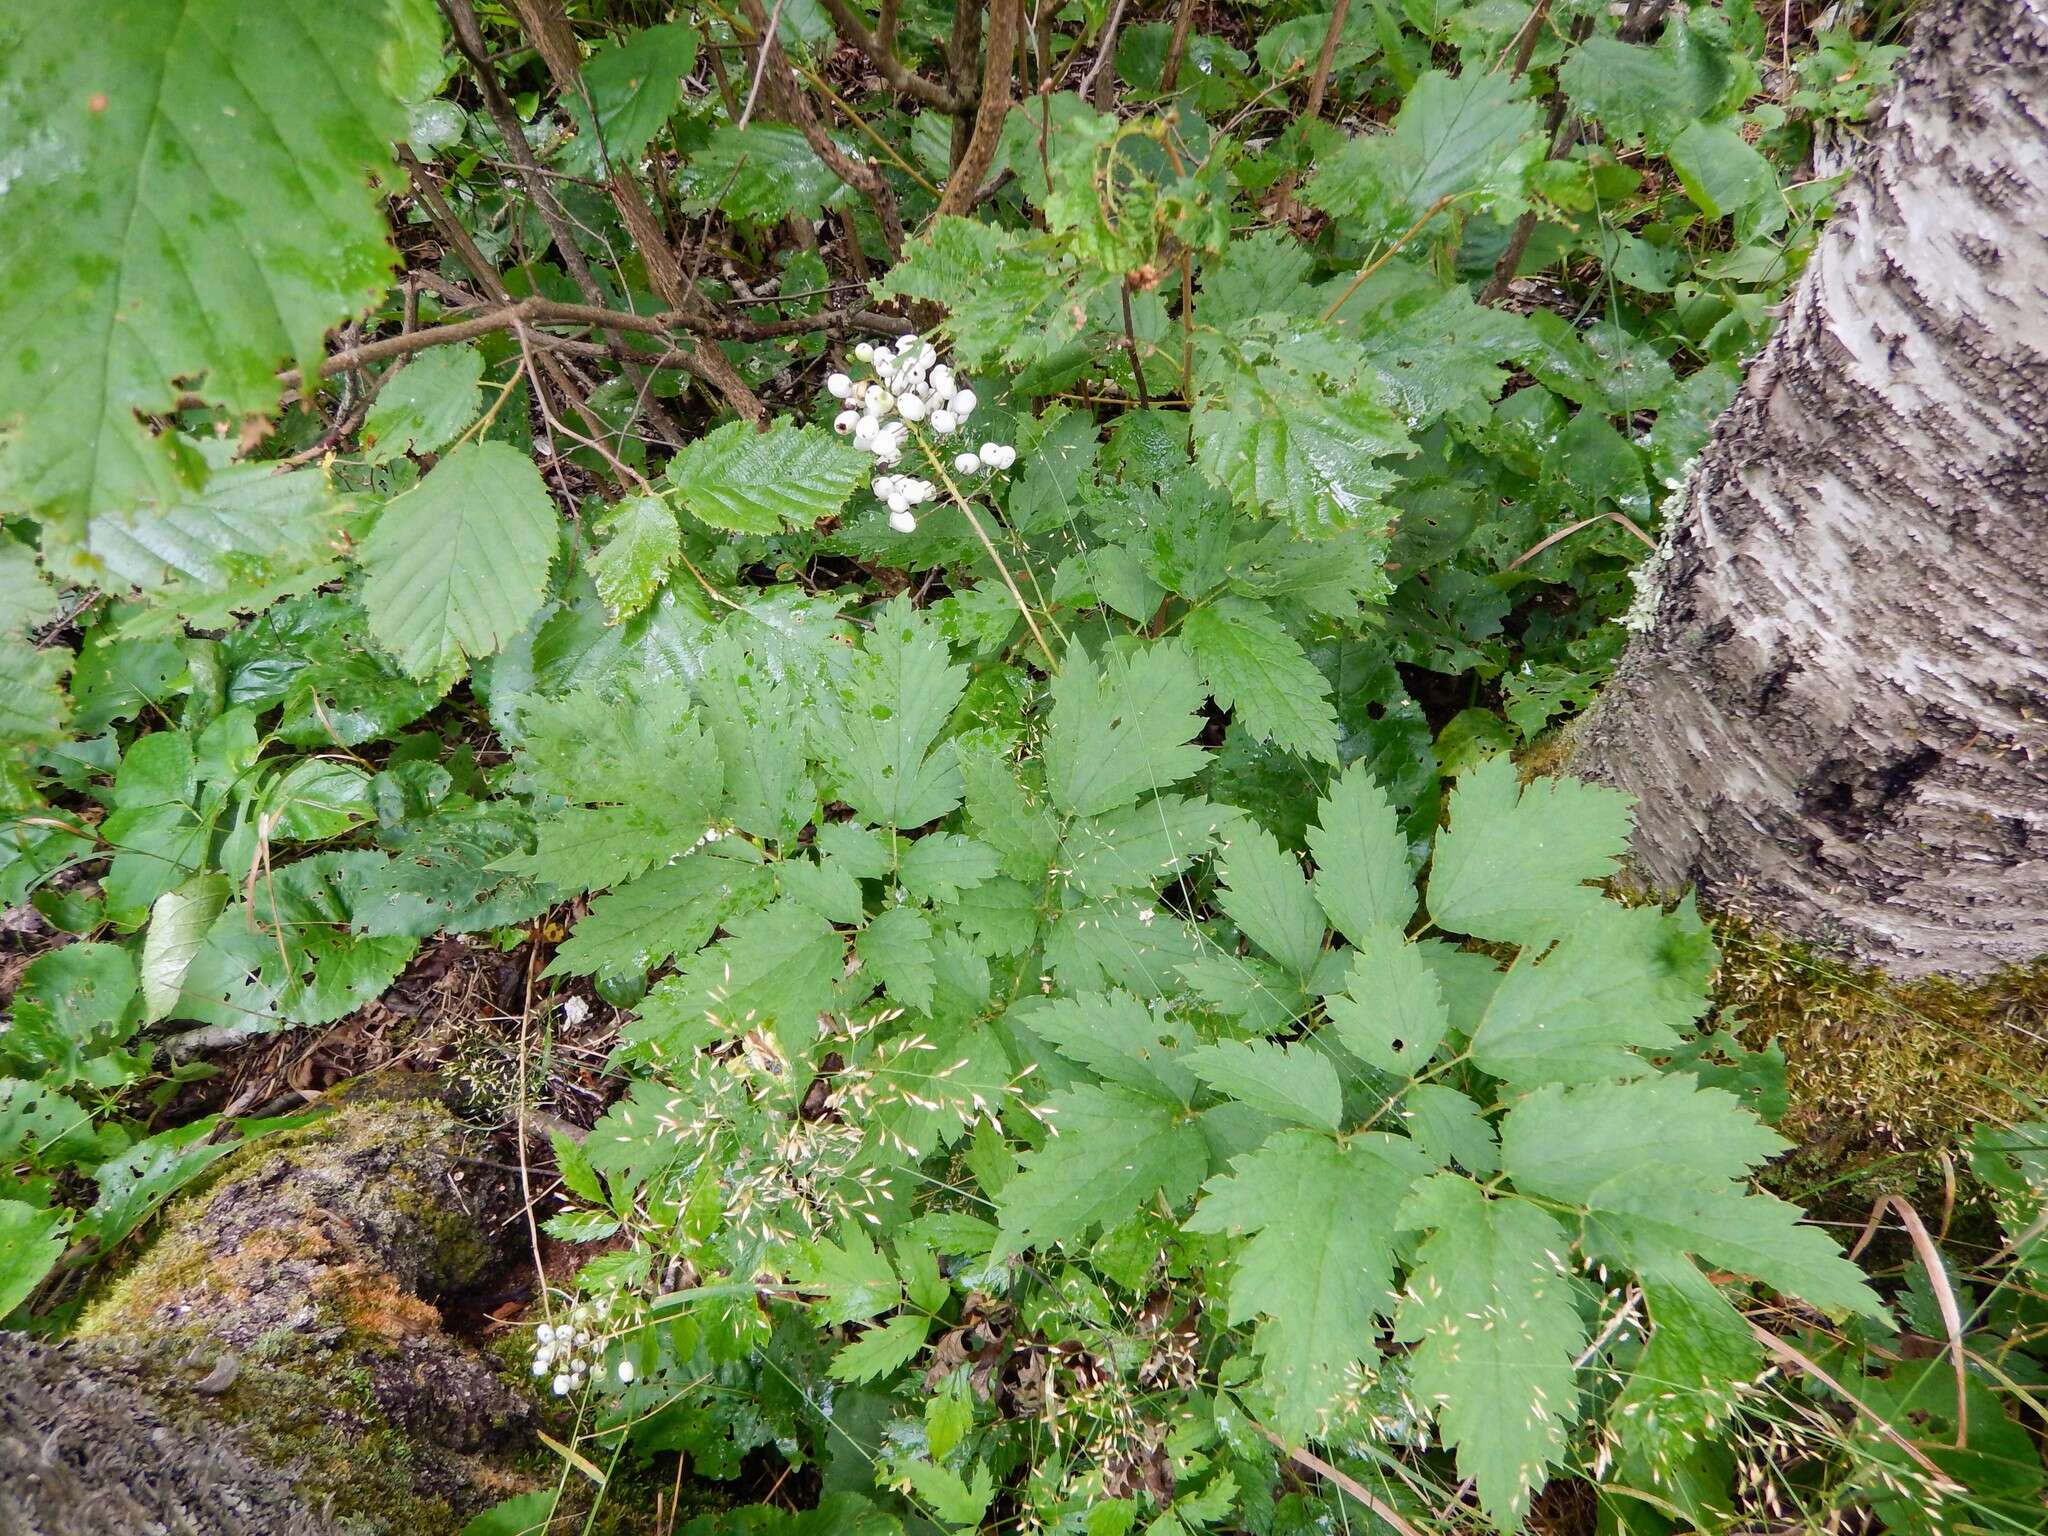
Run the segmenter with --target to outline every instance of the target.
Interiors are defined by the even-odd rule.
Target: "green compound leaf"
[[[1437,838],[1427,894],[1430,915],[1443,929],[1482,938],[1531,944],[1556,936],[1603,902],[1602,894],[1587,883],[1612,876],[1627,845],[1632,823],[1632,801],[1619,791],[1566,779],[1540,779],[1521,789],[1514,765],[1504,756],[1485,761],[1463,774],[1450,798],[1449,827]]]
[[[1208,1171],[1208,1153],[1200,1130],[1173,1105],[1117,1087],[1089,1085],[1054,1095],[1044,1107],[1055,1133],[1002,1190],[998,1203],[1001,1231],[997,1257],[1079,1240],[1096,1225],[1112,1226],[1138,1211],[1163,1190],[1169,1203],[1188,1197]]]
[[[1198,771],[1208,754],[1189,740],[1201,729],[1200,713],[1206,694],[1185,649],[1168,641],[1104,659],[1099,665],[1076,654],[1054,684],[1050,731],[1045,751],[1048,782],[1054,804],[1068,814],[1089,816],[1131,805],[1146,791],[1168,788]]]
[[[1229,1173],[1211,1179],[1186,1229],[1201,1233],[1251,1234],[1240,1249],[1229,1295],[1229,1321],[1234,1324],[1260,1319],[1256,1342],[1263,1388],[1275,1401],[1275,1430],[1298,1444],[1320,1432],[1351,1365],[1377,1360],[1376,1323],[1394,1310],[1392,1283],[1397,1215],[1410,1188],[1430,1167],[1406,1139],[1366,1134],[1343,1145],[1310,1131],[1286,1131],[1231,1163]]]
[[[1315,761],[1338,762],[1337,716],[1330,699],[1328,682],[1296,642],[1262,605],[1241,598],[1228,598],[1188,614],[1180,632],[1219,706],[1232,710],[1254,737]]]
[[[828,430],[782,420],[764,434],[743,422],[729,422],[685,447],[669,464],[667,479],[683,509],[708,526],[725,531],[766,535],[781,532],[786,527],[806,527],[839,511],[873,468],[872,458]]]
[[[1435,1406],[1440,1436],[1455,1451],[1459,1474],[1474,1478],[1482,1507],[1499,1530],[1514,1530],[1527,1514],[1532,1495],[1562,1457],[1580,1407],[1574,1362],[1588,1339],[1563,1270],[1570,1239],[1555,1219],[1522,1200],[1488,1198],[1478,1187],[1450,1173],[1432,1178],[1402,1210],[1402,1226],[1436,1228],[1420,1247],[1396,1321],[1396,1338],[1415,1347],[1410,1357],[1415,1397]]]
[[[377,183],[391,176],[391,144],[407,132],[403,98],[438,45],[438,26],[427,0],[341,0],[312,7],[241,4],[239,0],[84,0],[75,6],[12,8],[0,23],[0,163],[14,168],[0,202],[0,416],[16,427],[0,459],[0,494],[49,520],[45,557],[69,575],[92,576],[81,549],[89,516],[177,503],[197,476],[174,434],[153,434],[141,418],[170,414],[188,388],[236,416],[274,411],[285,362],[318,357],[323,331],[383,297],[393,264]]]
[[[1683,1075],[1573,1088],[1547,1086],[1509,1111],[1502,1127],[1502,1162],[1519,1190],[1585,1207],[1587,1244],[1596,1253],[1644,1271],[1681,1264],[1688,1255],[1759,1279],[1784,1293],[1825,1309],[1884,1318],[1885,1308],[1829,1236],[1816,1227],[1800,1225],[1799,1209],[1772,1196],[1746,1192],[1750,1172],[1787,1145],[1731,1093],[1700,1087]]]
[[[1640,1051],[1663,1056],[1679,1046],[1681,1033],[1706,1011],[1708,982],[1716,957],[1709,933],[1690,911],[1667,915],[1652,908],[1626,909],[1605,901],[1584,915],[1567,936],[1537,962],[1528,950],[1502,978],[1473,1034],[1472,1056],[1484,1070],[1518,1087],[1641,1076],[1652,1069]]]
[[[1418,946],[1407,942],[1398,928],[1382,927],[1360,933],[1343,992],[1325,998],[1326,1011],[1341,1044],[1363,1062],[1402,1078],[1418,1073],[1429,1063],[1450,1028],[1450,1018],[1438,978]]]
[[[838,773],[840,796],[872,824],[911,829],[949,812],[960,803],[964,784],[955,748],[937,740],[966,686],[968,669],[953,664],[939,630],[900,595],[877,615],[873,632],[853,668],[851,684],[841,710],[818,726]]]
[[[368,574],[362,594],[372,633],[413,677],[444,675],[497,650],[521,631],[539,608],[558,539],[558,514],[532,459],[506,443],[473,441],[451,452],[414,488],[386,505],[362,548],[362,562]]]

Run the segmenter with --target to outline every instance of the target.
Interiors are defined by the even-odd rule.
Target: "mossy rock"
[[[168,1207],[149,1246],[89,1304],[64,1355],[80,1372],[120,1380],[169,1425],[209,1424],[248,1465],[275,1470],[320,1530],[434,1536],[455,1532],[478,1509],[535,1484],[520,1462],[530,1451],[531,1403],[489,1355],[447,1332],[436,1302],[475,1280],[491,1259],[459,1162],[462,1133],[441,1104],[401,1091],[360,1093],[311,1125],[262,1139],[223,1160],[211,1177]],[[7,1531],[6,1492],[0,1489],[0,1532]]]

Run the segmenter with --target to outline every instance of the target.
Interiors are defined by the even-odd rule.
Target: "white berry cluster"
[[[874,378],[857,380],[844,373],[832,373],[825,382],[828,393],[845,405],[834,420],[834,429],[873,455],[879,466],[894,467],[916,427],[942,440],[964,430],[978,403],[976,395],[947,365],[939,362],[936,348],[913,334],[902,336],[893,348],[863,341],[854,348],[854,358],[873,369]],[[907,474],[876,474],[872,489],[889,507],[891,527],[900,533],[912,533],[918,524],[913,508],[932,499],[938,490],[930,481]],[[962,476],[1005,471],[1016,461],[1015,447],[991,441],[954,454],[951,467]]]
[[[569,1310],[564,1321],[557,1324],[541,1323],[536,1330],[531,1372],[535,1378],[551,1377],[550,1387],[556,1396],[565,1397],[581,1389],[591,1380],[601,1381],[607,1372],[602,1352],[613,1335],[613,1304],[610,1296],[576,1302]],[[615,1371],[620,1385],[630,1384],[636,1371],[630,1360],[620,1360]]]

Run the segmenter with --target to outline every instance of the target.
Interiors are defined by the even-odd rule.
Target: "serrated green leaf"
[[[1407,92],[1387,134],[1357,137],[1324,161],[1304,192],[1308,201],[1340,218],[1364,224],[1366,232],[1383,237],[1399,235],[1444,199],[1458,200],[1468,208],[1488,208],[1511,213],[1520,207],[1525,177],[1543,155],[1536,104],[1526,97],[1526,83],[1502,71],[1469,70],[1456,78],[1433,70],[1423,74]]]
[[[1459,1473],[1474,1479],[1482,1507],[1498,1529],[1516,1530],[1551,1468],[1561,1461],[1580,1409],[1574,1362],[1587,1337],[1563,1269],[1570,1241],[1554,1218],[1524,1201],[1488,1198],[1477,1186],[1448,1173],[1429,1181],[1402,1211],[1402,1225],[1436,1229],[1419,1247],[1396,1321],[1396,1338],[1415,1347],[1409,1358],[1416,1400],[1434,1405],[1441,1439],[1455,1451]]]
[[[167,1017],[178,1001],[183,980],[209,929],[229,899],[231,885],[224,874],[206,871],[155,899],[142,951],[139,976],[147,1023]]]
[[[1603,904],[1582,917],[1570,933],[1537,962],[1527,950],[1501,980],[1473,1033],[1472,1054],[1482,1069],[1518,1087],[1639,1076],[1651,1070],[1648,1061],[1631,1051],[1667,1054],[1708,1005],[1707,982],[1716,959],[1711,939],[1697,918]]]
[[[1450,1028],[1450,1018],[1436,976],[1419,947],[1407,942],[1399,929],[1383,927],[1361,933],[1347,974],[1345,991],[1324,1000],[1328,1016],[1342,1045],[1367,1064],[1402,1078],[1419,1074],[1428,1065]]]
[[[1313,884],[1314,894],[1333,927],[1355,943],[1382,927],[1405,928],[1417,902],[1406,842],[1393,805],[1364,760],[1353,762],[1317,805],[1316,824],[1307,829],[1306,840],[1316,868]]]
[[[1397,483],[1395,475],[1378,460],[1410,447],[1398,419],[1364,389],[1327,389],[1305,373],[1232,361],[1201,370],[1202,395],[1193,412],[1199,463],[1212,482],[1232,492],[1242,506],[1280,518],[1297,538],[1317,538],[1355,527],[1377,528],[1391,519],[1382,499]]]
[[[937,740],[966,686],[967,669],[954,665],[936,628],[900,595],[878,614],[866,645],[856,662],[844,708],[819,726],[839,778],[839,795],[871,823],[911,829],[946,814],[960,803],[963,782],[955,748]]]
[[[1301,1444],[1321,1432],[1342,1388],[1344,1373],[1356,1363],[1378,1360],[1377,1323],[1394,1309],[1392,1286],[1397,1214],[1413,1184],[1429,1166],[1405,1139],[1373,1133],[1342,1144],[1308,1131],[1285,1131],[1231,1163],[1229,1172],[1211,1179],[1186,1229],[1200,1233],[1244,1234],[1229,1292],[1228,1320],[1234,1324],[1260,1319],[1255,1347],[1262,1360],[1261,1384],[1275,1402],[1274,1429]]]
[[[1104,1079],[1156,1097],[1162,1094],[1187,1105],[1193,1097],[1197,1080],[1183,1059],[1185,1042],[1182,1024],[1123,990],[1057,996],[1011,1014],[1070,1060],[1085,1066]]]
[[[66,1245],[63,1235],[69,1224],[68,1212],[56,1209],[43,1209],[20,1200],[0,1199],[0,1320],[25,1301],[62,1256]]]
[[[814,815],[819,797],[805,754],[804,694],[787,674],[744,651],[729,633],[722,632],[705,653],[704,670],[695,687],[701,715],[724,764],[728,814],[734,825],[755,836],[785,845]]]
[[[40,569],[35,551],[25,543],[0,535],[0,641],[25,639],[59,611],[59,595]]]
[[[1285,1121],[1332,1132],[1340,1128],[1343,1095],[1335,1066],[1327,1055],[1312,1044],[1285,1046],[1269,1041],[1225,1041],[1191,1051],[1184,1059],[1187,1067],[1215,1091]]]
[[[538,609],[558,541],[558,514],[532,460],[504,442],[470,442],[447,454],[415,488],[387,503],[363,545],[361,559],[368,576],[362,594],[372,633],[415,678],[434,677],[495,652],[522,630]]]
[[[622,503],[609,514],[605,525],[606,541],[589,560],[590,573],[599,593],[616,618],[630,617],[646,607],[680,555],[680,532],[674,514],[660,497],[644,494]]]
[[[1154,890],[1215,847],[1227,824],[1236,822],[1234,813],[1198,798],[1166,794],[1094,816],[1077,818],[1068,825],[1058,853],[1057,877],[1062,894],[1069,899],[1104,897],[1121,891]]]
[[[819,1016],[834,1008],[845,968],[845,941],[824,919],[785,899],[724,922],[726,937],[684,961],[677,973],[655,986],[621,1036],[627,1045],[682,1055],[702,1044],[736,1038],[756,1029],[774,1038],[786,1061],[816,1040]]]
[[[240,416],[276,409],[281,362],[318,358],[323,331],[384,296],[393,262],[382,209],[393,144],[407,132],[402,99],[419,51],[434,52],[438,22],[422,0],[344,0],[306,10],[214,0],[168,0],[143,7],[95,0],[74,7],[12,11],[0,26],[0,95],[13,104],[0,131],[0,162],[26,168],[8,182],[0,238],[0,328],[10,339],[0,364],[0,419],[18,424],[0,461],[7,502],[51,519],[43,553],[62,570],[91,578],[81,550],[88,515],[178,503],[194,476],[174,434],[155,434],[146,422],[171,415],[188,389]]]
[[[198,451],[206,466],[203,482],[170,500],[139,511],[109,511],[94,516],[88,527],[88,547],[97,567],[96,583],[108,589],[131,587],[150,595],[150,605],[123,627],[126,633],[182,632],[181,618],[198,627],[226,627],[237,613],[259,610],[283,595],[304,590],[331,575],[338,567],[337,534],[345,508],[318,466],[281,472],[273,463],[232,463],[228,442],[201,442]]]
[[[700,853],[653,869],[597,898],[543,974],[643,975],[677,955],[696,951],[729,919],[767,904],[775,882],[767,869],[749,863]]]
[[[868,1329],[834,1356],[827,1370],[832,1379],[854,1383],[873,1382],[892,1373],[910,1361],[923,1346],[928,1330],[927,1318],[905,1313],[891,1318],[883,1325]]]
[[[994,1497],[996,1483],[986,1463],[976,1463],[971,1484],[950,1469],[930,1461],[918,1459],[897,1463],[897,1470],[909,1480],[917,1498],[938,1519],[950,1525],[965,1528],[978,1526]]]
[[[1323,953],[1324,919],[1297,857],[1282,851],[1273,836],[1258,826],[1246,826],[1233,834],[1220,868],[1219,904],[1241,931],[1298,981],[1304,981],[1315,971]]]
[[[1180,633],[1219,706],[1230,709],[1254,737],[1314,761],[1338,762],[1337,716],[1330,700],[1327,681],[1298,644],[1261,604],[1230,596],[1189,613]]]
[[[694,67],[699,43],[695,29],[685,23],[661,23],[628,32],[622,42],[600,49],[584,62],[581,74],[588,101],[569,96],[564,103],[577,123],[580,135],[602,139],[602,156],[593,142],[577,158],[594,173],[606,165],[633,167],[680,103],[681,81]],[[596,107],[596,134],[592,136],[588,108]]]
[[[684,447],[669,464],[666,478],[683,510],[712,528],[739,533],[775,534],[789,527],[807,527],[840,511],[851,492],[865,481],[874,464],[869,456],[826,429],[792,423],[784,419],[762,434],[743,422],[729,422]]]
[[[1818,1228],[1800,1225],[1798,1209],[1772,1196],[1745,1192],[1748,1173],[1787,1145],[1732,1095],[1717,1089],[1701,1089],[1690,1077],[1669,1075],[1636,1082],[1541,1088],[1512,1108],[1502,1125],[1502,1162],[1518,1189],[1586,1208],[1588,1242],[1598,1253],[1642,1269],[1683,1262],[1687,1254],[1762,1280],[1784,1293],[1829,1310],[1884,1318],[1886,1309],[1831,1239]]]
[[[760,226],[794,216],[815,222],[827,207],[843,203],[849,192],[796,127],[781,123],[756,122],[744,127],[724,122],[693,156],[688,167],[685,206],[694,211],[717,207],[739,223]],[[859,146],[842,145],[844,149],[858,156]]]
[[[1477,1178],[1489,1178],[1500,1170],[1497,1139],[1480,1106],[1464,1094],[1440,1083],[1425,1083],[1412,1086],[1401,1096],[1399,1112],[1410,1135],[1429,1157],[1440,1165],[1454,1163]]]
[[[1054,1095],[1043,1108],[1056,1132],[1003,1188],[998,1203],[1001,1231],[997,1257],[1079,1240],[1097,1225],[1112,1226],[1136,1212],[1162,1190],[1170,1204],[1188,1197],[1208,1171],[1207,1149],[1199,1130],[1172,1105],[1119,1087],[1087,1085]]]
[[[915,840],[903,854],[898,867],[898,879],[912,899],[946,906],[956,901],[963,892],[977,888],[996,875],[999,861],[994,849],[976,839],[953,833],[930,834]]]
[[[865,966],[871,967],[892,1000],[923,1012],[931,1008],[934,982],[931,922],[923,913],[912,907],[898,906],[887,909],[872,920],[856,939],[855,951]]]
[[[483,355],[473,344],[430,349],[383,380],[360,433],[368,463],[388,463],[408,453],[433,454],[452,442],[479,415]]]
[[[1503,756],[1480,763],[1462,776],[1450,799],[1448,828],[1437,838],[1427,893],[1430,916],[1444,929],[1483,938],[1530,944],[1554,937],[1602,903],[1603,897],[1587,883],[1612,876],[1627,845],[1633,822],[1632,801],[1619,791],[1566,779],[1539,779],[1521,789],[1514,765]]]
[[[811,1302],[812,1310],[824,1323],[841,1324],[864,1321],[902,1304],[902,1288],[886,1255],[878,1250],[858,1223],[845,1224],[841,1243],[816,1238],[804,1242],[789,1274],[793,1285],[816,1298]]]
[[[1095,815],[1134,803],[1143,792],[1167,789],[1199,769],[1208,755],[1189,740],[1200,730],[1199,713],[1206,695],[1184,648],[1169,642],[1150,645],[1126,655],[1111,654],[1098,664],[1077,655],[1053,683],[1050,728],[1044,754],[1053,804],[1070,815]]]

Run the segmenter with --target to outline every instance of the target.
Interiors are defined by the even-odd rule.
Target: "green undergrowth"
[[[317,1212],[282,1203],[266,1242],[223,1260],[180,1226],[252,1191],[293,1188],[321,1128],[179,1115],[223,1048],[348,1020],[464,943],[522,957],[520,1017],[482,1009],[456,1052],[530,1085],[567,1010],[618,1009],[617,1033],[578,1060],[587,1124],[527,1169],[544,1262],[516,1347],[556,1478],[478,1517],[469,1536],[599,1527],[688,1475],[691,1536],[1030,1530],[1085,1536],[1493,1527],[1608,1533],[1880,1522],[1890,1531],[2039,1528],[2041,1126],[2022,1102],[2039,971],[1976,992],[1885,987],[1694,911],[1609,896],[1633,815],[1625,796],[1512,760],[1547,748],[1608,676],[1664,506],[1764,342],[1842,185],[1810,153],[1861,134],[1902,50],[1891,8],[1484,0],[1044,9],[1012,65],[1013,0],[951,16],[929,6],[532,4],[356,0],[306,7],[94,4],[0,19],[0,236],[0,896],[10,911],[10,1018],[0,1042],[0,1315],[52,1333],[176,1335],[178,1298],[217,1285],[248,1305],[319,1242]],[[426,1333],[435,1274],[343,1269],[321,1283],[342,1359]],[[335,1420],[267,1394],[341,1366],[266,1328],[247,1341],[251,1435],[313,1434],[324,1477]],[[1872,1148],[1953,1171],[1923,1242],[1893,1205],[1856,1262],[1837,1202],[1885,1188]],[[400,1480],[360,1492],[364,1517],[424,1531],[455,1506],[387,1439]],[[347,1192],[446,1248],[393,1144]]]

